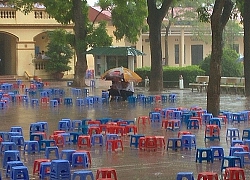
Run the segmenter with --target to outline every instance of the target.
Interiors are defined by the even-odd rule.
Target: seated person
[[[116,96],[121,96],[120,92],[121,88],[121,82],[117,81],[112,81],[112,85],[111,85],[109,90],[108,88],[109,94],[109,98],[110,96],[112,101],[113,99],[113,97]]]
[[[122,82],[122,88],[120,92],[122,97],[125,102],[129,96],[133,96],[134,92],[134,89],[133,82]]]

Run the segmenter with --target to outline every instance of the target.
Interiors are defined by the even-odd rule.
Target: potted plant
[[[73,55],[73,51],[69,43],[68,38],[69,33],[66,32],[66,30],[60,29],[57,30],[48,32],[49,42],[47,46],[47,51],[44,59],[48,59],[45,68],[46,71],[52,74],[55,79],[61,79],[63,76],[65,71],[71,70],[71,68],[68,64],[70,63],[70,59],[71,59]]]

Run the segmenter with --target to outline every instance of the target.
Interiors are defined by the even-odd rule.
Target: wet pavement
[[[134,120],[140,116],[146,116],[156,107],[166,108],[171,107],[180,107],[189,108],[196,105],[206,109],[206,93],[201,93],[193,92],[189,89],[180,90],[174,89],[169,89],[161,93],[150,93],[143,87],[136,87],[136,91],[135,95],[142,93],[146,95],[153,94],[163,94],[176,93],[177,99],[176,103],[166,102],[162,102],[142,104],[141,103],[131,104],[127,102],[113,102],[101,104],[97,104],[88,106],[78,106],[74,103],[68,106],[62,104],[57,107],[51,107],[47,104],[37,106],[33,106],[29,104],[22,103],[10,103],[7,109],[0,109],[0,120],[1,122],[0,131],[9,131],[11,126],[19,126],[23,127],[25,140],[29,140],[29,124],[38,121],[47,121],[49,125],[49,135],[57,129],[58,121],[64,118],[69,118],[72,120],[81,120],[85,118],[97,119],[107,117],[114,119]],[[90,169],[95,174],[97,169],[101,167],[111,167],[116,169],[119,180],[150,180],[154,179],[165,180],[175,180],[177,172],[184,171],[189,171],[194,172],[195,179],[200,171],[211,171],[216,172],[220,175],[220,171],[221,161],[215,159],[214,163],[208,163],[204,161],[201,163],[195,163],[195,150],[178,150],[178,151],[159,149],[156,152],[152,151],[142,151],[129,147],[130,139],[129,135],[123,138],[124,151],[110,152],[105,150],[105,147],[95,146],[90,149],[84,148],[91,152],[92,162]],[[197,136],[197,147],[208,147],[212,145],[220,146],[224,147],[225,155],[229,154],[230,143],[226,141],[226,129],[229,127],[235,127],[239,128],[241,134],[243,129],[249,127],[248,122],[237,124],[222,125],[220,141],[204,141],[204,124],[202,128],[189,130]],[[221,94],[221,110],[227,110],[232,112],[236,112],[249,109],[250,103],[246,98],[240,95],[230,94]],[[139,134],[150,135],[159,135],[164,136],[166,140],[171,137],[177,137],[178,130],[174,131],[162,129],[160,124],[146,125],[147,126],[139,125],[138,128]],[[26,166],[29,168],[30,179],[39,179],[38,176],[32,174],[34,160],[38,158],[44,158],[44,152],[38,154],[30,155],[21,153],[21,158]],[[94,95],[101,96],[101,90],[107,90],[110,84],[102,81],[98,83],[98,88],[90,88],[90,95]],[[50,83],[49,88],[57,87],[64,88],[67,96],[75,98],[80,98],[71,94],[71,87],[66,86],[66,82],[59,82],[55,83]],[[250,178],[250,166],[246,164],[245,169],[246,179]],[[68,145],[63,149],[77,149],[76,145]],[[5,179],[5,170],[0,167],[3,179]],[[180,130],[187,130],[184,124]],[[72,172],[80,169],[78,168],[72,168]],[[0,157],[1,162],[3,156]]]

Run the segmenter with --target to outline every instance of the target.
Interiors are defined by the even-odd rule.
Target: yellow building
[[[27,15],[25,15],[21,12],[9,7],[2,5],[0,9],[0,75],[15,75],[21,77],[34,76],[38,76],[44,79],[49,78],[49,74],[44,69],[47,60],[36,59],[37,54],[42,51],[46,51],[46,46],[49,41],[45,32],[59,28],[63,28],[70,32],[73,32],[73,25],[61,25],[47,14],[44,7],[40,5],[36,5],[33,11]],[[193,37],[192,27],[184,26],[174,26],[170,28],[168,48],[169,58],[168,66],[184,66],[198,64],[200,60],[207,56],[211,51],[211,44],[200,41],[194,38]],[[142,51],[147,54],[144,56],[137,56],[134,62],[134,67],[142,67],[151,65],[149,42],[149,37],[148,33],[143,33],[139,39],[136,45],[130,44],[125,40],[117,41],[113,37],[113,46],[133,46],[137,49]],[[110,13],[103,11],[97,21],[102,20],[106,20],[108,23],[107,29],[109,35],[113,36],[114,27],[112,26],[111,21]],[[237,50],[240,54],[243,54],[243,37],[239,37],[234,43]],[[98,13],[101,9],[89,7],[89,19],[92,20]],[[96,63],[92,55],[87,56],[89,69],[95,69]],[[70,63],[72,70],[65,73],[69,77],[73,77],[74,67],[76,61],[75,56]],[[165,33],[162,31],[162,47],[163,57],[165,57],[164,48],[164,39]],[[163,58],[163,65],[166,65]]]

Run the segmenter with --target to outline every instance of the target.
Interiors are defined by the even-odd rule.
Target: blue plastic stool
[[[37,99],[31,99],[31,102],[30,100],[31,105],[35,106],[33,105],[39,105],[39,100]]]
[[[21,136],[22,135],[23,137],[23,132],[22,127],[18,126],[13,126],[10,128],[10,132],[19,132]]]
[[[71,137],[70,133],[61,133],[59,134],[63,137],[64,143],[65,144],[72,144]]]
[[[50,156],[51,152],[54,152],[55,154],[56,159],[59,159],[59,151],[57,146],[53,146],[49,147],[46,147],[45,150],[45,156],[47,159],[51,159]]]
[[[30,136],[30,141],[36,141],[41,142],[39,141],[43,140],[43,134],[39,133],[31,133]]]
[[[39,147],[40,151],[45,151],[46,147],[56,146],[55,145],[55,140],[41,140],[39,143]]]
[[[38,152],[40,152],[39,145],[38,141],[25,141],[24,144],[24,153],[27,152],[28,154]]]
[[[49,122],[43,121],[39,121],[35,123],[42,125],[41,126],[41,132],[47,132],[47,134],[49,130],[48,123]]]
[[[9,132],[5,132],[1,131],[0,134],[1,139],[2,138],[4,142],[9,141],[10,141],[10,136]]]
[[[235,146],[236,144],[243,145],[243,141],[241,140],[232,140],[231,143],[231,147]]]
[[[76,101],[76,105],[79,106],[84,106],[84,99],[81,98],[77,98]]]
[[[73,103],[73,101],[71,97],[65,97],[64,100],[64,105],[72,105]]]
[[[242,166],[244,167],[245,164],[250,164],[250,153],[248,152],[242,151],[244,152],[235,152],[234,151],[233,156],[240,157],[241,158]],[[248,160],[247,162],[246,160],[246,156]]]
[[[161,120],[161,113],[157,112],[151,112],[149,113],[149,117],[151,121],[152,122],[160,122]]]
[[[88,157],[86,152],[76,152],[72,154],[72,167],[80,166],[84,166],[82,167],[85,168],[89,167],[88,162]]]
[[[58,100],[50,100],[50,107],[58,107],[59,103],[58,104]]]
[[[169,102],[175,102],[177,98],[176,94],[171,93],[173,94],[169,94]]]
[[[141,134],[134,134],[136,135],[131,135],[130,138],[130,147],[135,146],[133,147],[138,148],[139,145],[139,141],[140,137],[145,137],[145,135]]]
[[[93,105],[94,103],[94,101],[92,97],[85,97],[84,100],[84,104],[89,105]]]
[[[24,137],[22,136],[11,136],[10,138],[10,142],[14,142],[17,146],[23,146],[24,144]]]
[[[196,162],[199,161],[197,162],[202,163],[203,160],[207,160],[205,161],[213,163],[212,152],[211,148],[197,148],[196,153]],[[204,156],[202,155],[207,154]]]
[[[52,160],[51,163],[51,169],[50,176],[50,180],[66,179],[70,180],[71,179],[70,164],[68,160]]]
[[[114,139],[118,139],[119,138],[118,134],[106,134],[105,143],[106,145],[106,141],[109,140]]]
[[[193,172],[181,172],[177,173],[177,175],[176,180],[183,180],[184,177],[186,180],[194,180]]]
[[[87,180],[88,176],[89,178],[90,176],[91,180],[94,180],[93,172],[89,170],[79,170],[81,171],[76,171],[73,173],[72,180],[78,179],[81,180]],[[76,178],[79,177],[81,178]]]
[[[41,123],[36,123],[38,122],[34,123],[31,123],[30,126],[30,134],[33,133],[39,132],[43,132],[43,128]]]
[[[225,156],[222,160],[221,168],[221,172],[228,167],[238,167],[236,164],[237,163],[239,163],[239,167],[241,168],[242,168],[242,162],[240,157],[234,156]],[[226,164],[225,161],[228,161],[227,166],[224,164]]]
[[[15,180],[20,179],[29,180],[29,176],[28,169],[26,166],[14,166],[16,167],[12,167],[12,170],[11,179]]]
[[[217,146],[210,146],[210,147],[212,151],[212,159],[215,160],[213,159],[218,158],[219,160],[223,159],[224,155],[224,151],[223,147]]]
[[[169,138],[167,144],[167,151],[168,149],[168,148],[172,148],[172,150],[177,150],[179,147],[181,150],[182,146],[182,142],[181,138]]]
[[[204,124],[208,124],[210,119],[214,117],[213,116],[211,113],[206,113],[202,115],[202,121]]]
[[[226,137],[226,139],[227,141],[229,137],[230,141],[230,142],[235,139],[240,139],[239,129],[237,128],[227,128]]]
[[[91,138],[91,142],[92,146],[95,146],[96,144],[102,146],[104,145],[104,138],[102,134],[92,134]]]
[[[8,163],[7,161],[6,172],[6,177],[10,177],[12,173],[12,167],[17,166],[24,166],[23,162],[21,161],[9,161]]]
[[[199,120],[197,119],[189,119],[187,122],[187,129],[193,129],[191,128],[198,129],[199,129]]]
[[[58,122],[58,130],[67,131],[69,131],[71,128],[70,122],[71,124],[71,122],[63,120],[62,120]]]
[[[17,150],[17,147],[15,143],[13,142],[2,142],[1,145],[1,150],[2,154],[4,151],[11,150]]]
[[[181,139],[182,145],[181,149],[192,149],[194,147],[196,150],[196,136],[194,135],[182,135]]]
[[[82,120],[72,120],[71,123],[71,129],[72,131],[77,130],[78,130],[78,128],[82,127]]]
[[[221,119],[220,118],[212,117],[214,118],[210,118],[209,121],[209,125],[214,125],[212,124],[217,125],[218,125],[221,130]]]
[[[40,170],[39,175],[40,179],[43,179],[50,176],[51,166],[51,162],[42,162],[40,165]]]
[[[60,154],[60,159],[68,160],[71,164],[72,162],[72,154],[76,152],[76,150],[69,149],[71,150],[62,150]]]
[[[239,147],[235,146],[234,147],[230,147],[230,149],[229,156],[233,156],[234,154],[234,152],[243,152],[244,151],[243,147]]]
[[[245,140],[250,140],[250,129],[244,129],[242,135],[242,141]]]
[[[8,160],[9,161],[20,161],[20,154],[18,150],[8,150],[10,151],[6,151],[4,152],[3,161],[3,168],[6,168]]]

